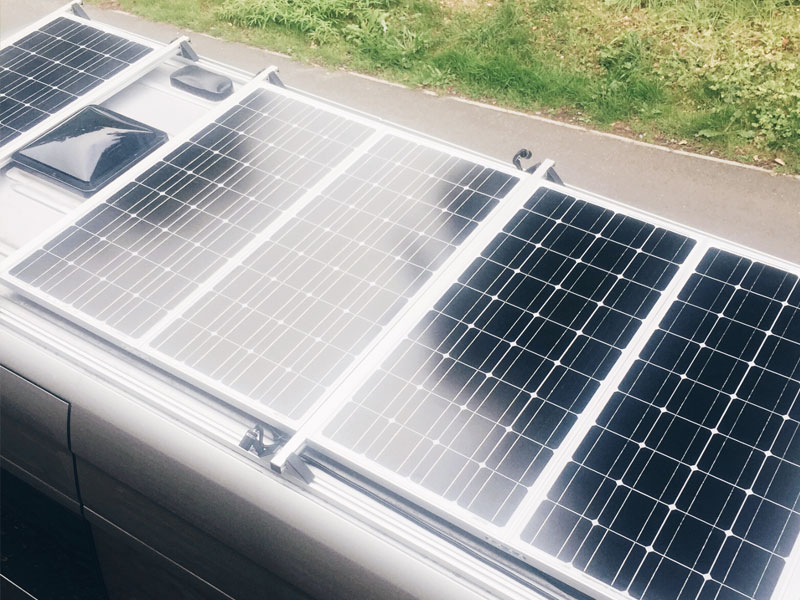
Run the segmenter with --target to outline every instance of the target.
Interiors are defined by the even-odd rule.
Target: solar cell
[[[644,600],[770,598],[800,531],[800,307],[800,288],[797,275],[714,248],[708,251],[655,332],[523,533],[523,539],[607,584]]]
[[[5,144],[66,106],[82,95],[109,79],[150,52],[151,48],[65,17],[58,18],[0,50],[0,145]]]
[[[694,240],[550,189],[539,189],[346,405],[324,430],[325,437],[356,453],[361,461],[379,465],[499,526],[507,521],[615,362],[693,247]]]
[[[253,93],[63,231],[11,270],[11,275],[93,319],[131,337],[139,337],[164,317],[324,176],[374,130],[369,127],[264,89]]]
[[[519,182],[517,178],[396,136],[386,135],[312,201],[155,340],[153,345],[189,370],[207,374],[249,398],[257,411],[265,407],[293,419],[301,418],[323,394],[496,205]]]

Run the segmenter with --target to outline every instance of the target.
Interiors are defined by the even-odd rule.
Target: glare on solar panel
[[[563,438],[600,385],[693,246],[694,241],[649,224],[579,200],[553,190],[541,189],[531,198],[364,385],[324,431],[333,441],[500,526],[509,519]]]
[[[800,422],[800,290],[797,275],[724,250],[710,249],[698,265],[708,241],[570,191],[278,88],[264,86],[221,105],[217,117],[186,140],[156,153],[127,185],[118,185],[94,200],[67,226],[14,260],[3,277],[16,289],[137,355],[273,424],[299,431],[281,452],[294,452],[307,442],[369,478],[561,578],[606,597],[736,599],[767,600],[775,588],[800,531],[800,456],[795,434]],[[111,50],[113,38],[81,38],[94,52]],[[56,31],[69,43],[72,30],[61,24]],[[44,47],[36,35],[23,44]]]
[[[256,91],[187,141],[46,244],[14,269],[11,274],[99,321],[131,337],[140,337],[233,256],[331,169],[355,143],[369,135],[368,128],[309,108],[299,113],[291,101],[264,91]],[[295,127],[293,119],[304,124]]]
[[[385,137],[277,232],[183,316],[153,341],[155,348],[174,357],[188,368],[208,373],[252,399],[294,419],[303,415],[416,293],[490,210],[514,186],[513,178],[399,138]]]

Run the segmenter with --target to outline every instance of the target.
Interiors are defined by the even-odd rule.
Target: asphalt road
[[[198,53],[255,73],[271,63],[279,67],[282,78],[287,84],[506,161],[521,147],[532,148],[535,159],[553,158],[560,175],[567,183],[774,255],[800,263],[800,179],[669,150],[542,119],[534,115],[515,114],[449,97],[440,97],[352,74],[303,64],[277,54],[188,32]],[[14,31],[62,5],[60,0],[0,0],[0,37]],[[91,17],[164,42],[174,39],[178,32],[174,26],[152,23],[120,12],[87,7]]]

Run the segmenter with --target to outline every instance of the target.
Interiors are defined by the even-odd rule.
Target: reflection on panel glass
[[[497,524],[506,522],[611,368],[695,243],[690,239],[551,190],[539,190],[400,345],[325,431],[326,435],[367,458]]]
[[[0,146],[9,141],[69,104],[79,97],[112,77],[149,52],[150,48],[60,16],[41,28],[0,51]]]
[[[89,316],[131,336],[141,336],[234,255],[372,133],[370,128],[265,90],[258,90],[79,220],[11,271],[13,275]]]
[[[800,530],[800,287],[797,276],[713,248],[708,252],[621,385],[525,530],[524,539],[605,583],[644,600],[709,599],[769,599]]]
[[[143,123],[97,105],[91,105],[84,108],[49,131],[13,154],[12,158],[17,165],[68,189],[89,197],[155,149],[167,141],[168,135]]]
[[[253,400],[256,406],[265,406],[292,419],[300,418],[366,347],[517,182],[516,178],[390,135],[379,142],[220,283],[155,340],[154,345],[189,368],[212,377]]]

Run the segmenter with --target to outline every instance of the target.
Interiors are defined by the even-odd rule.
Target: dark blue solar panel
[[[499,525],[508,519],[612,367],[693,247],[693,240],[549,189],[535,194],[399,346],[324,432],[333,440]]]
[[[800,531],[800,332],[800,286],[796,275],[713,248],[707,253],[662,322],[524,532],[526,540],[608,584],[644,600],[703,599],[768,600]]]
[[[0,51],[0,146],[16,137],[121,71],[149,52],[151,48],[64,17],[60,17]]]

